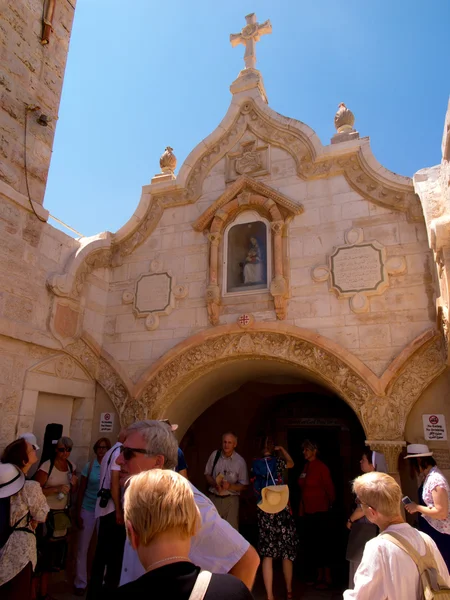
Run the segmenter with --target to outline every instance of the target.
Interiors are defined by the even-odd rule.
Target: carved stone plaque
[[[363,242],[363,229],[351,229],[345,233],[346,245],[335,247],[328,259],[328,264],[315,267],[312,272],[313,281],[320,282],[329,281],[329,289],[339,297],[349,297],[352,311],[358,313],[368,312],[369,308],[368,296],[382,294],[389,285],[388,275],[400,274],[406,271],[406,259],[401,256],[393,256],[386,259],[385,249],[381,244],[374,240]]]
[[[340,294],[351,293],[351,294],[364,291],[376,291],[379,286],[383,284],[386,278],[384,271],[384,264],[382,248],[378,247],[372,242],[364,244],[360,244],[352,247],[338,247],[334,253],[330,256],[331,278],[332,286],[336,288]]]
[[[136,284],[136,290],[134,300],[134,307],[138,316],[145,316],[152,312],[165,313],[172,304],[172,277],[166,272],[164,273],[154,273],[141,275]]]

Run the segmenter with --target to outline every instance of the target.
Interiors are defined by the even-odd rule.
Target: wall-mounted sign
[[[447,433],[445,417],[443,414],[423,414],[423,420],[424,434],[425,440],[430,441],[437,441],[441,440],[443,441],[447,440]]]
[[[99,432],[102,433],[111,433],[113,432],[114,422],[114,414],[109,412],[105,412],[100,414],[100,421]]]

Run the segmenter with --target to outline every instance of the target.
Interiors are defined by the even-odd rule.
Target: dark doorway
[[[302,536],[302,522],[298,517],[299,497],[298,479],[304,467],[304,460],[301,444],[307,438],[315,440],[320,448],[320,459],[329,467],[336,491],[336,501],[332,508],[332,516],[329,534],[324,542],[332,547],[332,568],[333,580],[338,589],[345,589],[348,581],[348,568],[345,556],[348,533],[346,522],[353,509],[354,500],[351,491],[351,480],[360,474],[359,463],[364,446],[365,435],[357,416],[347,404],[331,392],[320,386],[307,382],[283,384],[266,382],[248,382],[231,394],[221,399],[209,408],[197,419],[186,433],[180,444],[185,453],[189,468],[190,480],[202,491],[206,491],[204,469],[209,455],[220,446],[221,434],[229,430],[235,430],[238,436],[237,452],[243,456],[250,470],[253,459],[258,456],[260,444],[265,435],[271,435],[277,444],[285,446],[295,462],[295,467],[287,472],[292,510],[298,524],[300,541],[300,549],[294,568],[298,580],[304,581],[308,579],[304,566],[304,557],[308,549]],[[240,513],[240,531],[253,545],[257,544],[256,503],[251,487],[241,496]],[[281,565],[276,561],[274,567],[282,581],[280,571]]]

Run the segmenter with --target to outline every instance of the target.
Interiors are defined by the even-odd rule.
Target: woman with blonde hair
[[[124,506],[125,524],[129,540],[145,570],[145,574],[133,581],[117,589],[111,597],[115,599],[126,599],[145,596],[172,598],[179,600],[194,600],[248,600],[253,598],[244,583],[231,575],[223,574],[212,574],[207,571],[202,571],[189,560],[191,539],[200,527],[201,519],[190,484],[184,477],[171,470],[152,469],[131,477],[125,493]],[[216,543],[220,544],[221,539],[217,539]]]

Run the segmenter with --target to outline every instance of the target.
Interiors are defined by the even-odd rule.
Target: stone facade
[[[11,195],[3,194],[0,206],[2,233],[0,349],[3,391],[2,443],[32,426],[40,394],[73,395],[70,431],[75,436],[79,454],[85,456],[101,406],[116,413],[118,426],[138,418],[166,416],[179,423],[182,434],[208,406],[243,381],[245,365],[259,360],[279,373],[296,373],[336,393],[353,408],[372,447],[384,452],[393,472],[407,432],[420,439],[419,431],[410,420],[411,411],[419,411],[423,397],[428,411],[448,411],[429,392],[438,380],[440,393],[448,393],[448,229],[449,127],[447,121],[441,166],[419,172],[413,180],[387,171],[373,157],[368,138],[360,138],[355,129],[338,131],[331,145],[324,146],[308,125],[280,115],[269,108],[261,75],[253,66],[243,70],[231,87],[232,103],[219,127],[192,151],[175,177],[176,160],[169,146],[161,159],[162,172],[143,188],[140,202],[130,221],[114,234],[108,232],[76,241],[42,223]],[[231,228],[238,223],[265,228],[264,247],[259,256],[258,281],[248,286],[244,279],[234,288],[227,288]],[[245,273],[246,258],[241,258],[240,269]]]
[[[24,128],[27,120],[27,160],[28,182],[32,201],[42,206],[50,161],[71,31],[74,12],[75,0],[60,2],[50,1],[46,5],[54,6],[51,30],[48,37],[48,43],[42,43],[45,26],[43,16],[48,18],[49,7],[43,12],[43,3],[39,0],[4,0],[0,16],[0,46],[1,50],[0,73],[0,182],[9,186],[20,195],[27,196],[24,166]],[[42,114],[49,118],[47,126],[40,126],[37,121]],[[1,186],[2,193],[7,193],[8,187]]]

